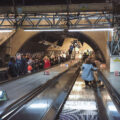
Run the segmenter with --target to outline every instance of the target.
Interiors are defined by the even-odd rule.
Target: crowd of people
[[[37,55],[25,54],[23,55],[18,53],[17,55],[16,53],[16,57],[11,57],[9,62],[8,65],[8,73],[11,77],[15,77],[29,73],[38,71],[42,69],[46,69],[49,68],[49,67],[54,65],[59,64],[62,62],[64,62],[69,59],[69,58],[70,57],[65,55],[67,54],[63,53],[59,55],[52,55],[48,57],[49,56],[46,56],[42,57],[41,55]]]
[[[59,64],[66,61],[67,60],[71,59],[71,57],[70,55],[65,53],[65,52],[60,53],[62,54],[56,54],[58,55],[53,54],[46,56],[37,55],[25,54],[16,54],[16,57],[11,57],[9,62],[8,65],[8,73],[11,77],[15,77],[29,73],[34,72],[36,72],[42,69],[46,69],[54,65]],[[96,64],[98,61],[96,60],[94,52],[88,53],[85,52],[82,56],[82,58],[81,58],[83,63],[81,68],[82,70],[82,74],[81,76],[82,78],[85,82],[86,87],[90,87],[94,86],[95,82],[95,76],[98,79],[96,76],[97,76],[97,72],[98,68]],[[103,83],[99,80],[97,82]],[[47,74],[49,74],[49,71],[47,71]],[[103,64],[102,65],[103,67]]]

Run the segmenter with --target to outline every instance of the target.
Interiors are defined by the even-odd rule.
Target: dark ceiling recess
[[[51,45],[53,45],[53,43],[55,43],[60,46],[63,44],[65,38],[74,38],[78,39],[81,42],[82,46],[84,42],[85,42],[92,47],[96,54],[97,54],[98,58],[100,58],[103,62],[107,62],[105,60],[105,58],[102,52],[96,43],[91,39],[87,36],[81,33],[75,32],[44,32],[42,33],[38,33],[38,34],[34,36],[25,43],[22,47],[23,48],[20,48],[19,52],[23,52],[24,53],[29,52],[33,53],[37,52],[44,51]],[[48,42],[45,42],[46,41]]]
[[[16,5],[50,5],[63,4],[67,4],[67,0],[14,0],[15,2]],[[69,4],[70,3],[73,4],[88,3],[104,3],[107,1],[105,0],[70,0]],[[13,0],[0,0],[0,6],[4,6],[2,5],[6,6],[10,5],[11,7],[13,5],[13,1],[12,3]]]
[[[56,42],[56,45],[61,46],[62,46],[62,45],[64,41],[64,36],[63,36],[58,32],[54,33],[48,32],[45,32],[41,33],[37,34],[39,35],[34,36],[25,43],[19,51],[20,52],[24,52],[22,53],[27,52],[33,52],[31,53],[36,52],[37,52],[45,50],[51,45],[55,42]]]

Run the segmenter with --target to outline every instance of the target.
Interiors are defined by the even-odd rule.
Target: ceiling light
[[[36,31],[40,32],[39,31],[43,32],[47,32],[47,31],[51,32],[56,31],[64,31],[64,29],[27,29],[23,31],[34,32],[38,32]]]
[[[12,32],[12,30],[2,30],[1,28],[0,33],[5,32]]]
[[[113,31],[113,28],[98,28],[100,29],[97,28],[95,29],[71,29],[67,30],[70,32],[74,32],[85,31],[94,31],[92,32],[97,31]]]

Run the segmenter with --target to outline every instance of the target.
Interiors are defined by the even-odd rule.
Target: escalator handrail
[[[55,81],[55,79],[56,79],[60,76],[65,73],[70,69],[76,65],[79,63],[74,64],[74,65],[70,67],[66,70],[58,75],[51,79],[47,82],[45,84],[41,85],[30,92],[16,101],[5,109],[4,111],[0,116],[1,119],[3,116],[6,116],[7,118],[6,114],[7,116],[7,113],[9,117],[9,114],[8,113],[11,111],[13,111],[13,112],[13,113],[9,113],[11,114],[15,113],[14,112],[15,110],[16,111],[18,109],[33,98],[39,93],[40,95],[40,91],[41,92],[46,89],[49,85],[50,84],[52,84],[50,83]]]
[[[98,71],[98,74],[102,79],[111,97],[119,113],[120,113],[120,95],[115,89],[114,87],[113,89],[113,87],[105,76],[101,71]]]

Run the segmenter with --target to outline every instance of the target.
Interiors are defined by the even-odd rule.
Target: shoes
[[[90,86],[88,85],[86,85],[85,88],[90,88]]]
[[[92,88],[98,87],[95,85],[97,84],[93,82],[88,85]]]
[[[106,87],[104,85],[99,85],[98,87],[102,88]]]

